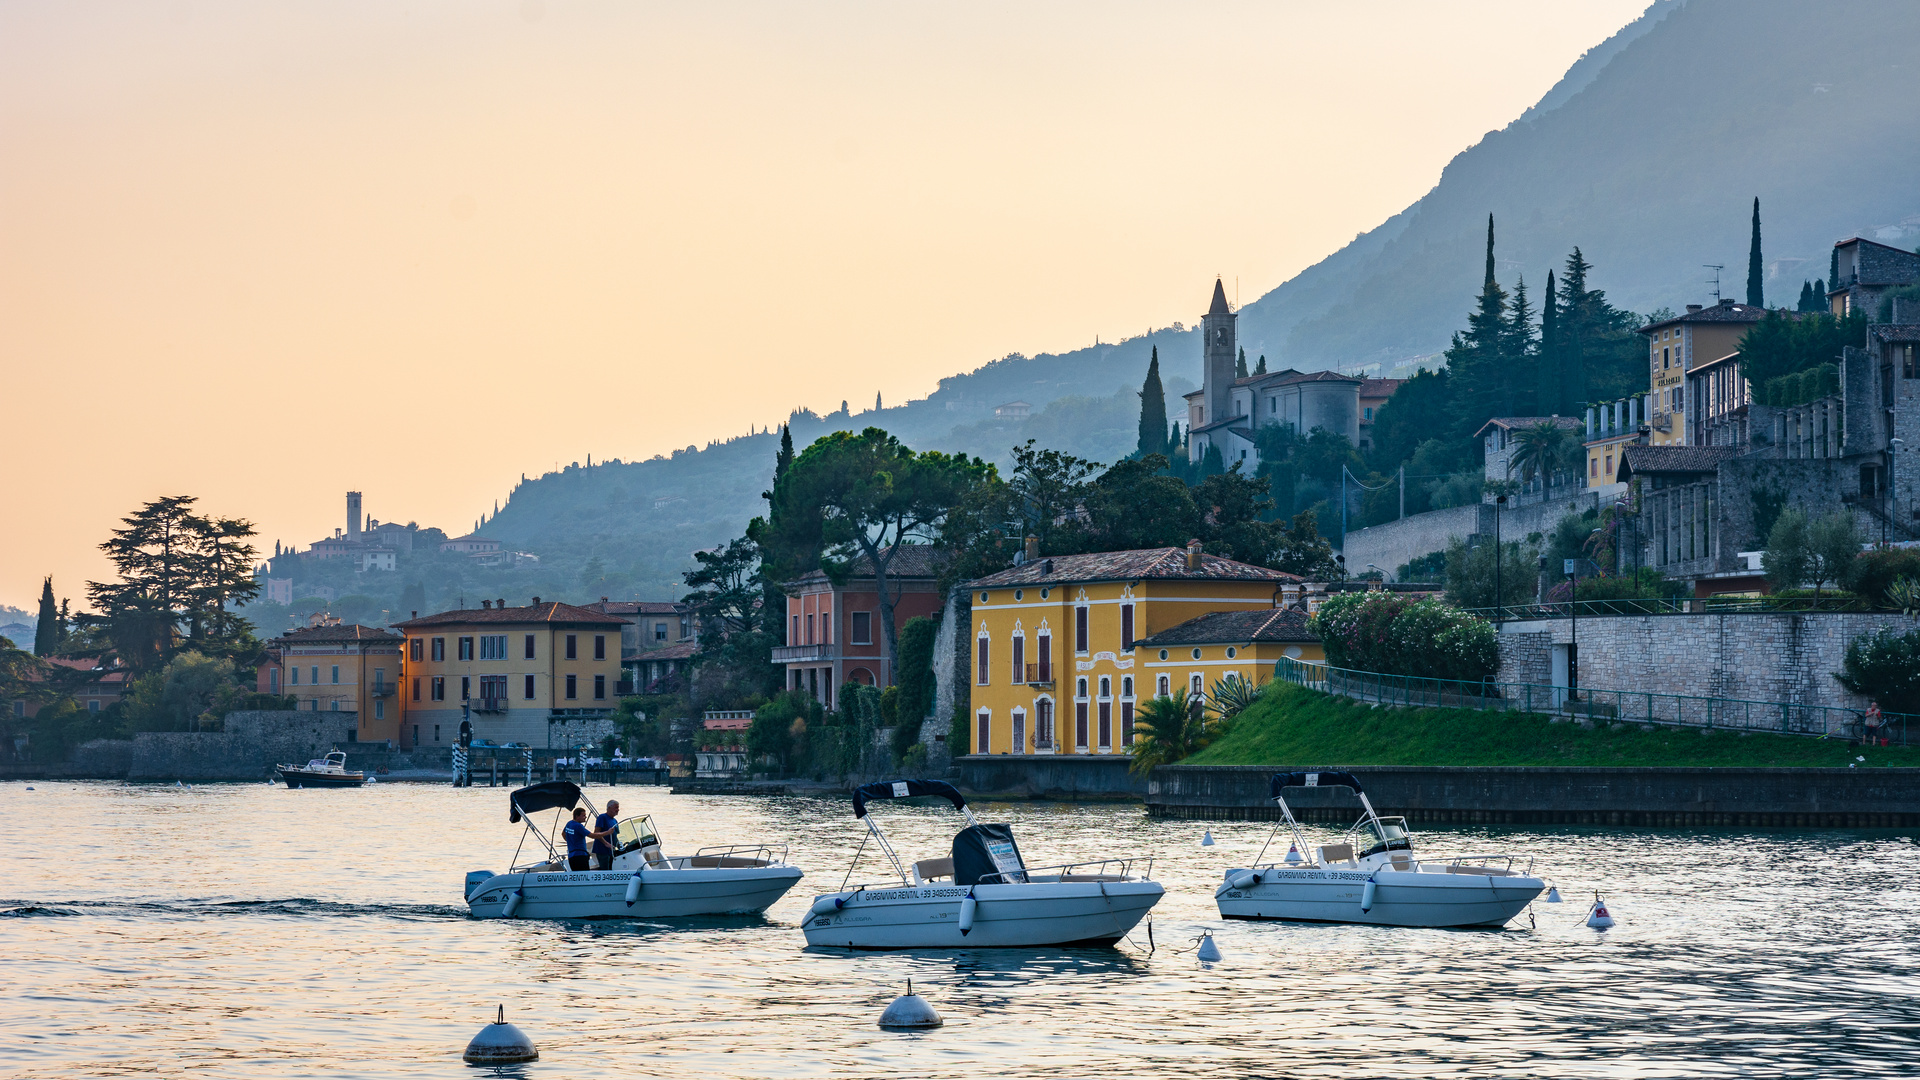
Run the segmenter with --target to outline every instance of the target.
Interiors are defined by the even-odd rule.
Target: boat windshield
[[[638,815],[621,821],[615,833],[616,849],[623,851],[638,847],[660,844],[658,834],[650,815]]]
[[[1390,850],[1407,850],[1411,848],[1409,834],[1403,817],[1378,818],[1364,818],[1353,826],[1348,835],[1352,838],[1352,845],[1358,852],[1360,858]]]

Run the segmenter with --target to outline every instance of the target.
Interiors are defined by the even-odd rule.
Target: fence
[[[1646,724],[1740,731],[1752,731],[1852,739],[1865,737],[1865,713],[1856,709],[1715,697],[1487,681],[1476,682],[1413,677],[1358,671],[1285,658],[1275,664],[1275,678],[1327,693],[1394,706],[1444,707],[1551,714]],[[1920,716],[1885,712],[1877,736],[1895,745],[1910,745]]]
[[[1658,597],[1602,599],[1513,604],[1463,609],[1484,618],[1514,620],[1633,615],[1830,613],[1856,613],[1874,610],[1870,604],[1856,596],[1826,597],[1747,597],[1718,596],[1706,598],[1672,598]]]

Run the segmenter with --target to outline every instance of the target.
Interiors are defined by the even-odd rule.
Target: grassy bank
[[[1670,728],[1646,730],[1635,724],[1598,724],[1590,729],[1569,722],[1551,723],[1543,715],[1434,708],[1380,708],[1284,683],[1275,683],[1233,721],[1227,734],[1203,751],[1179,763],[1199,765],[1322,766],[1406,765],[1423,766],[1611,766],[1844,767],[1864,755],[1862,766],[1920,766],[1920,748],[1853,748],[1845,740]]]

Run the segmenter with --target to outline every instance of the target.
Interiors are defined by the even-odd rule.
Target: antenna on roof
[[[1713,294],[1717,305],[1721,298],[1720,272],[1725,268],[1723,264],[1703,264],[1704,267],[1713,270],[1714,274],[1710,282],[1713,287]]]

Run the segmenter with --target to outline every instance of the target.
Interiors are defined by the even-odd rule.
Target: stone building
[[[1515,506],[1582,494],[1586,483],[1584,471],[1578,467],[1547,476],[1515,463],[1522,444],[1517,435],[1526,429],[1550,422],[1578,438],[1583,429],[1582,422],[1576,418],[1555,416],[1531,417],[1496,417],[1487,421],[1475,435],[1482,441],[1485,480],[1490,484],[1518,483],[1518,491],[1510,499]],[[1489,492],[1483,500],[1491,502],[1496,496]]]
[[[1899,321],[1888,317],[1879,310],[1888,292],[1920,281],[1920,254],[1854,236],[1835,245],[1835,276],[1827,295],[1831,311],[1836,315],[1845,315],[1855,310],[1862,311],[1870,321]]]

